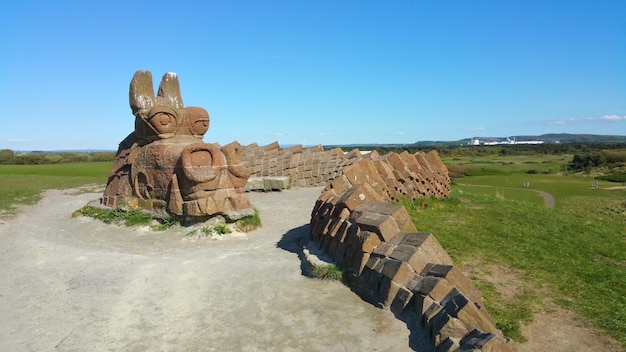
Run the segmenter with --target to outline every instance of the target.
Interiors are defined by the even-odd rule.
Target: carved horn
[[[173,107],[179,109],[183,108],[183,102],[180,91],[180,87],[178,78],[176,73],[172,72],[166,72],[162,78],[159,88],[158,93],[158,97],[165,99],[164,105],[168,105]]]
[[[134,115],[140,110],[145,109],[147,110],[151,108],[155,105],[155,100],[153,84],[151,72],[149,71],[140,70],[135,73],[130,83],[129,94],[129,98],[130,106]]]

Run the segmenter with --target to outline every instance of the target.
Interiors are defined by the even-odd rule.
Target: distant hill
[[[413,144],[415,146],[430,146],[453,145],[467,145],[471,143],[472,139],[478,139],[482,142],[499,142],[506,141],[507,139],[518,141],[544,141],[544,143],[626,143],[626,136],[612,135],[573,134],[561,133],[563,134],[524,135],[520,135],[505,137],[476,137],[463,139],[455,141],[420,141]]]
[[[626,142],[626,136],[612,135],[603,135],[581,134],[566,134],[545,134],[538,136],[515,136],[516,140],[542,140],[548,143],[554,143],[558,142],[563,143],[605,143]]]

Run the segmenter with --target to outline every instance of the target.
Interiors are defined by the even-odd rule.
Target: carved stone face
[[[253,211],[243,189],[249,174],[239,160],[239,144],[235,142],[223,148],[218,144],[208,144],[201,141],[209,126],[210,118],[208,112],[200,107],[184,107],[176,74],[167,72],[163,77],[156,97],[153,90],[151,72],[138,70],[131,81],[129,93],[131,109],[136,118],[134,135],[129,136],[123,143],[126,149],[120,145],[117,158],[124,158],[116,163],[103,198],[104,204],[117,206],[121,199],[127,204],[129,197],[137,201],[140,206],[153,211],[166,211],[171,214],[190,216],[209,216],[215,214],[239,214]],[[118,178],[127,177],[127,181],[114,180]]]

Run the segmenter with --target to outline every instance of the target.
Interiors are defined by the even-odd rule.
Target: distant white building
[[[472,138],[468,145],[476,145],[474,146],[483,145],[487,146],[496,145],[502,145],[523,144],[529,144],[533,145],[544,144],[544,141],[540,140],[536,141],[516,141],[515,138],[511,139],[510,137],[507,137],[506,140],[496,141],[482,142],[477,138]]]

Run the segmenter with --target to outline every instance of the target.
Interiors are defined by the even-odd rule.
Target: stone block
[[[321,236],[326,236],[328,235],[327,231],[328,225],[332,222],[332,218],[326,217],[319,217],[310,228],[310,231],[313,239],[319,238]]]
[[[351,222],[347,220],[343,220],[339,219],[340,223],[336,232],[335,237],[341,242],[343,242],[348,244],[347,238],[348,234],[349,233],[352,226]]]
[[[322,233],[319,240],[319,249],[322,251],[327,252],[329,244],[332,238],[331,237],[327,235]]]
[[[245,191],[263,191],[264,189],[264,179],[261,177],[250,177],[247,182],[245,186]]]
[[[361,157],[361,153],[359,149],[357,148],[346,153],[345,156],[348,159],[358,158]]]
[[[337,241],[337,245],[335,253],[333,257],[333,261],[339,265],[342,266],[346,265],[345,264],[345,257],[346,249],[347,245],[341,241]]]
[[[405,284],[405,287],[411,291],[413,291],[417,292],[418,284],[419,286],[420,282],[423,278],[419,273],[415,273],[411,279]]]
[[[372,189],[380,196],[381,196],[387,192],[382,191],[386,188],[386,184],[379,174],[373,162],[368,159],[360,159],[356,162],[343,168],[342,172],[352,185],[363,184],[369,184]]]
[[[380,274],[382,271],[384,264],[383,260],[385,258],[380,256],[374,255],[370,255],[367,262],[366,261],[365,267]]]
[[[361,251],[355,250],[354,255],[352,259],[351,264],[348,268],[350,270],[355,273],[360,274],[361,274],[364,268],[370,257],[370,253],[366,253]]]
[[[435,347],[434,352],[461,352],[463,351],[459,349],[460,346],[458,342],[453,340],[449,338],[445,338],[442,336],[437,335],[434,339],[434,343]]]
[[[356,248],[360,248],[359,235],[361,231],[361,229],[355,224],[350,220],[347,220],[351,225],[348,229],[345,239],[345,241],[353,247]]]
[[[334,238],[338,232],[340,228],[343,221],[341,219],[335,218],[330,218],[330,221],[326,227],[325,227],[323,232],[328,235]],[[336,239],[340,241],[343,239]]]
[[[396,314],[400,315],[404,314],[405,310],[409,305],[413,296],[413,292],[412,292],[405,287],[401,286],[398,290],[396,295],[391,305],[390,309]]]
[[[355,210],[349,219],[358,226],[363,231],[367,231],[375,233],[378,235],[381,241],[385,242],[389,241],[400,232],[398,225],[394,217],[390,215],[367,211],[363,211]]]
[[[331,237],[328,245],[328,249],[326,251],[328,255],[330,258],[334,258],[337,248],[339,241]]]
[[[377,272],[368,267],[366,263],[360,274],[360,278],[362,283],[372,292],[374,292],[383,277]]]
[[[267,177],[263,179],[264,183],[264,188],[267,192],[268,191],[284,190],[289,188],[289,177],[285,176],[275,176],[271,177]]]
[[[364,202],[378,202],[382,201],[379,195],[367,184],[361,184],[352,187],[345,192],[339,197],[338,204],[343,206],[351,211],[353,211],[359,205]]]
[[[458,294],[449,299],[445,303],[445,309],[452,316],[456,317],[466,325],[470,331],[476,329],[486,332],[498,333],[499,331],[496,327],[492,319],[484,309],[480,309],[459,292]]]
[[[263,152],[268,153],[272,152],[276,152],[280,150],[280,146],[278,142],[276,141],[272,143],[267,145],[260,148]]]
[[[358,247],[362,252],[367,253],[372,253],[381,242],[377,234],[367,231],[361,231],[357,237],[359,244],[360,242],[360,247]]]
[[[437,303],[429,296],[421,294],[414,291],[410,291],[413,293],[411,306],[420,319],[420,321],[424,322],[423,317],[424,315],[432,305]]]
[[[423,320],[425,325],[428,329],[430,337],[434,339],[444,325],[449,321],[450,317],[444,309],[437,303],[433,303],[426,311],[423,316]]]
[[[501,337],[489,332],[484,332],[477,330],[473,330],[460,341],[460,346],[463,351],[472,351],[479,350],[485,352],[506,352],[515,350]]]
[[[486,341],[481,341],[482,347],[480,348],[482,352],[510,352],[515,350],[507,341],[504,337],[497,335],[493,334],[492,338]]]
[[[388,244],[390,243],[381,242],[373,251],[372,253],[380,256],[384,256],[386,257],[390,256],[397,246],[396,245]]]
[[[356,259],[358,255],[359,251],[357,250],[353,247],[348,244],[346,244],[344,258],[345,264],[347,268],[352,268],[355,264]]]
[[[365,212],[371,212],[389,215],[393,216],[400,230],[404,232],[415,232],[417,231],[410,216],[406,210],[402,205],[397,204],[393,204],[385,202],[365,202],[360,204],[356,211]]]
[[[385,307],[389,308],[393,302],[398,292],[402,286],[385,276],[382,276],[381,279],[378,292],[379,297],[381,302]]]
[[[415,287],[415,292],[421,294],[430,296],[434,301],[439,302],[443,302],[448,295],[454,290],[454,287],[448,283],[446,279],[435,277],[423,277],[419,282],[416,288]]]
[[[432,276],[444,278],[453,286],[457,288],[460,292],[470,300],[478,304],[482,305],[482,293],[472,284],[471,280],[458,269],[451,265],[431,264],[426,267],[422,273],[425,276]]]
[[[430,263],[453,265],[452,260],[447,253],[441,246],[432,234],[424,233],[408,233],[401,242],[389,256],[395,259],[408,262],[416,272],[421,273],[424,268]]]
[[[413,270],[409,265],[404,262],[399,261],[385,257],[380,260],[382,264],[382,268],[380,271],[383,276],[387,277],[400,285],[404,285],[412,279],[415,274]]]

